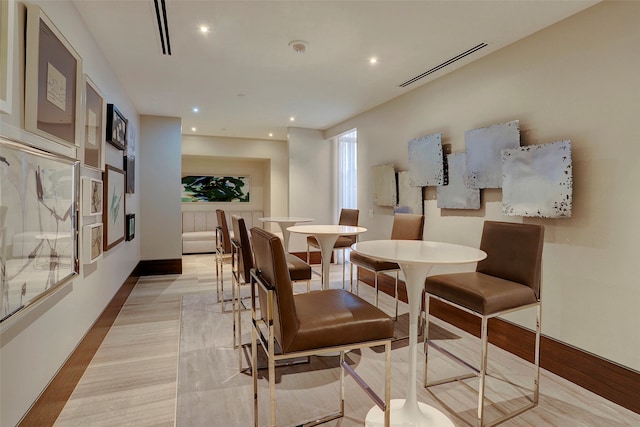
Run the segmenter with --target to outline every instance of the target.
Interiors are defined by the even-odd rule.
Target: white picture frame
[[[95,223],[93,224],[85,225],[82,230],[82,260],[83,264],[92,264],[102,257],[103,251],[103,223]]]
[[[26,46],[25,89],[25,130],[64,145],[78,147],[81,140],[83,122],[81,110],[83,88],[82,59],[72,46],[38,6],[27,3]]]
[[[82,212],[83,216],[97,216],[103,214],[103,182],[100,180],[88,177],[82,177]]]
[[[13,69],[14,42],[15,0],[0,0],[0,113],[4,113],[11,114],[12,110]]]

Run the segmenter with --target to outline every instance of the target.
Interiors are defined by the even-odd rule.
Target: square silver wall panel
[[[426,136],[415,138],[408,142],[409,174],[409,181],[411,186],[419,187],[430,186],[437,186],[445,184],[445,174],[443,164],[443,151],[440,132]]]
[[[423,214],[423,202],[422,187],[410,186],[409,171],[402,171],[397,173],[398,187],[398,203],[395,211],[400,213]]]
[[[572,170],[571,143],[568,139],[548,144],[527,146],[514,149],[504,150],[502,154],[503,186],[503,214],[511,216],[519,216],[553,218],[572,217]]]
[[[465,183],[465,179],[467,172],[466,160],[467,156],[465,152],[447,155],[448,170],[449,174],[448,185],[437,187],[437,207],[451,209],[480,209],[480,189],[474,188],[468,188]]]
[[[371,166],[373,189],[373,204],[380,206],[386,206],[395,207],[397,199],[396,188],[396,179],[394,166],[391,164]]]
[[[504,149],[519,147],[520,143],[519,121],[515,120],[506,123],[494,125],[485,128],[481,128],[470,130],[465,133],[465,141],[467,157],[467,186],[471,188],[502,188],[501,151]]]

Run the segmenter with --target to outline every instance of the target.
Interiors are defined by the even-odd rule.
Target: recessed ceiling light
[[[269,133],[269,137],[273,137],[273,133]]]
[[[191,129],[193,132],[197,131],[197,128],[196,127],[192,127]]]
[[[209,29],[210,30],[208,26],[204,25],[203,25],[201,26],[200,27],[200,32],[204,34],[209,33]]]
[[[378,61],[379,60],[375,57],[371,57],[369,61],[371,65],[372,64],[376,64]]]
[[[193,107],[192,111],[196,113],[199,112],[199,108],[197,107]]]
[[[288,119],[292,122],[295,121],[295,117],[293,116],[292,116]]]

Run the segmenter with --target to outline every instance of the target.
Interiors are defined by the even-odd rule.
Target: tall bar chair
[[[346,252],[357,240],[357,235],[351,236],[339,236],[334,245],[334,250],[341,250],[343,262],[342,274],[343,290],[345,287]],[[338,225],[354,226],[358,226],[359,214],[359,209],[351,209],[343,208],[341,210]],[[315,236],[307,236],[307,263],[310,263],[310,246],[319,249],[321,248]]]
[[[397,320],[398,312],[398,278],[400,267],[397,263],[378,260],[353,251],[350,255],[351,281],[350,286],[353,291],[353,275],[352,270],[354,265],[361,268],[368,270],[374,273],[375,300],[375,305],[378,306],[378,277],[380,273],[391,272],[395,272],[395,317]],[[423,215],[395,213],[393,223],[390,240],[423,240],[424,223],[425,219]],[[356,293],[359,293],[359,275],[357,275]]]
[[[344,416],[344,377],[346,370],[384,412],[385,426],[390,425],[391,339],[393,334],[394,322],[387,314],[352,293],[342,289],[331,289],[294,295],[281,240],[275,235],[259,228],[251,228],[256,267],[252,270],[252,366],[254,409],[254,425],[258,427],[258,389],[257,346],[261,344],[268,358],[268,375],[270,400],[270,426],[276,426],[275,389],[275,361],[314,355],[320,355],[338,352],[340,363],[340,401],[339,410],[321,418],[314,418],[308,425],[315,425]],[[383,399],[376,395],[373,391],[345,360],[345,351],[368,348],[384,345],[385,353],[385,390]],[[256,296],[259,300],[259,309],[256,303]],[[296,421],[296,425],[305,425]]]
[[[540,339],[542,255],[544,239],[544,227],[540,225],[485,221],[479,248],[487,253],[487,258],[479,262],[475,272],[471,272],[435,275],[427,278],[425,282],[425,314],[426,318],[425,339],[426,359],[424,377],[425,388],[457,380],[478,376],[479,380],[477,418],[477,426],[493,426],[513,417],[537,405],[539,393],[539,361]],[[536,320],[534,362],[533,395],[530,403],[486,424],[484,417],[488,350],[488,320],[504,314],[528,308],[536,308]],[[480,335],[481,351],[480,365],[479,369],[428,339],[429,298],[433,298],[451,305],[481,318],[481,331]],[[430,346],[472,370],[475,373],[431,382],[427,382],[429,351]]]
[[[221,303],[221,309],[222,313],[227,312],[225,308],[225,303],[231,301],[231,300],[224,298],[224,279],[223,268],[225,260],[228,258],[232,251],[231,238],[224,210],[216,209],[217,224],[215,232],[216,242],[215,260],[216,268],[216,286],[217,302]]]
[[[243,371],[242,362],[242,350],[240,341],[242,336],[242,311],[249,309],[248,304],[244,306],[244,300],[241,293],[241,287],[250,283],[251,277],[251,270],[254,266],[254,257],[251,239],[244,218],[237,215],[232,215],[232,228],[234,233],[234,237],[231,241],[232,247],[232,271],[233,285],[232,294],[233,302],[232,306],[233,316],[233,346],[239,348],[239,369]],[[310,290],[310,281],[312,274],[311,267],[301,259],[291,253],[285,252],[285,258],[292,283],[306,281],[306,288],[308,293]]]

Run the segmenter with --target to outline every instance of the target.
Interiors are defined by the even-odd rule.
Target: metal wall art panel
[[[409,174],[409,181],[411,186],[420,187],[446,185],[446,180],[444,166],[443,151],[440,132],[426,136],[415,138],[408,142]]]
[[[395,207],[397,202],[396,179],[396,175],[394,167],[391,163],[384,165],[371,166],[373,193],[373,204],[380,206],[386,206]]]
[[[455,153],[447,156],[448,169],[449,173],[448,185],[437,187],[437,207],[448,209],[479,209],[481,205],[480,200],[480,189],[476,188],[468,188],[465,183],[465,178],[467,174],[467,165],[466,161],[467,157],[467,153]]]
[[[519,121],[515,120],[506,123],[494,125],[484,128],[470,130],[465,133],[465,141],[467,157],[467,169],[468,169],[466,185],[471,188],[502,188],[501,151],[505,149],[514,148],[520,146],[520,140]]]
[[[79,180],[79,161],[51,154],[0,137],[0,321],[5,320],[20,310],[45,296],[79,272],[77,242],[77,207]]]
[[[572,217],[572,170],[571,143],[568,139],[548,144],[527,146],[514,149],[504,150],[502,154],[503,186],[503,214],[511,216],[519,216],[553,218]]]
[[[416,187],[411,185],[408,171],[402,171],[397,173],[398,187],[398,204],[394,212],[402,213],[423,214],[423,200],[422,187]]]

